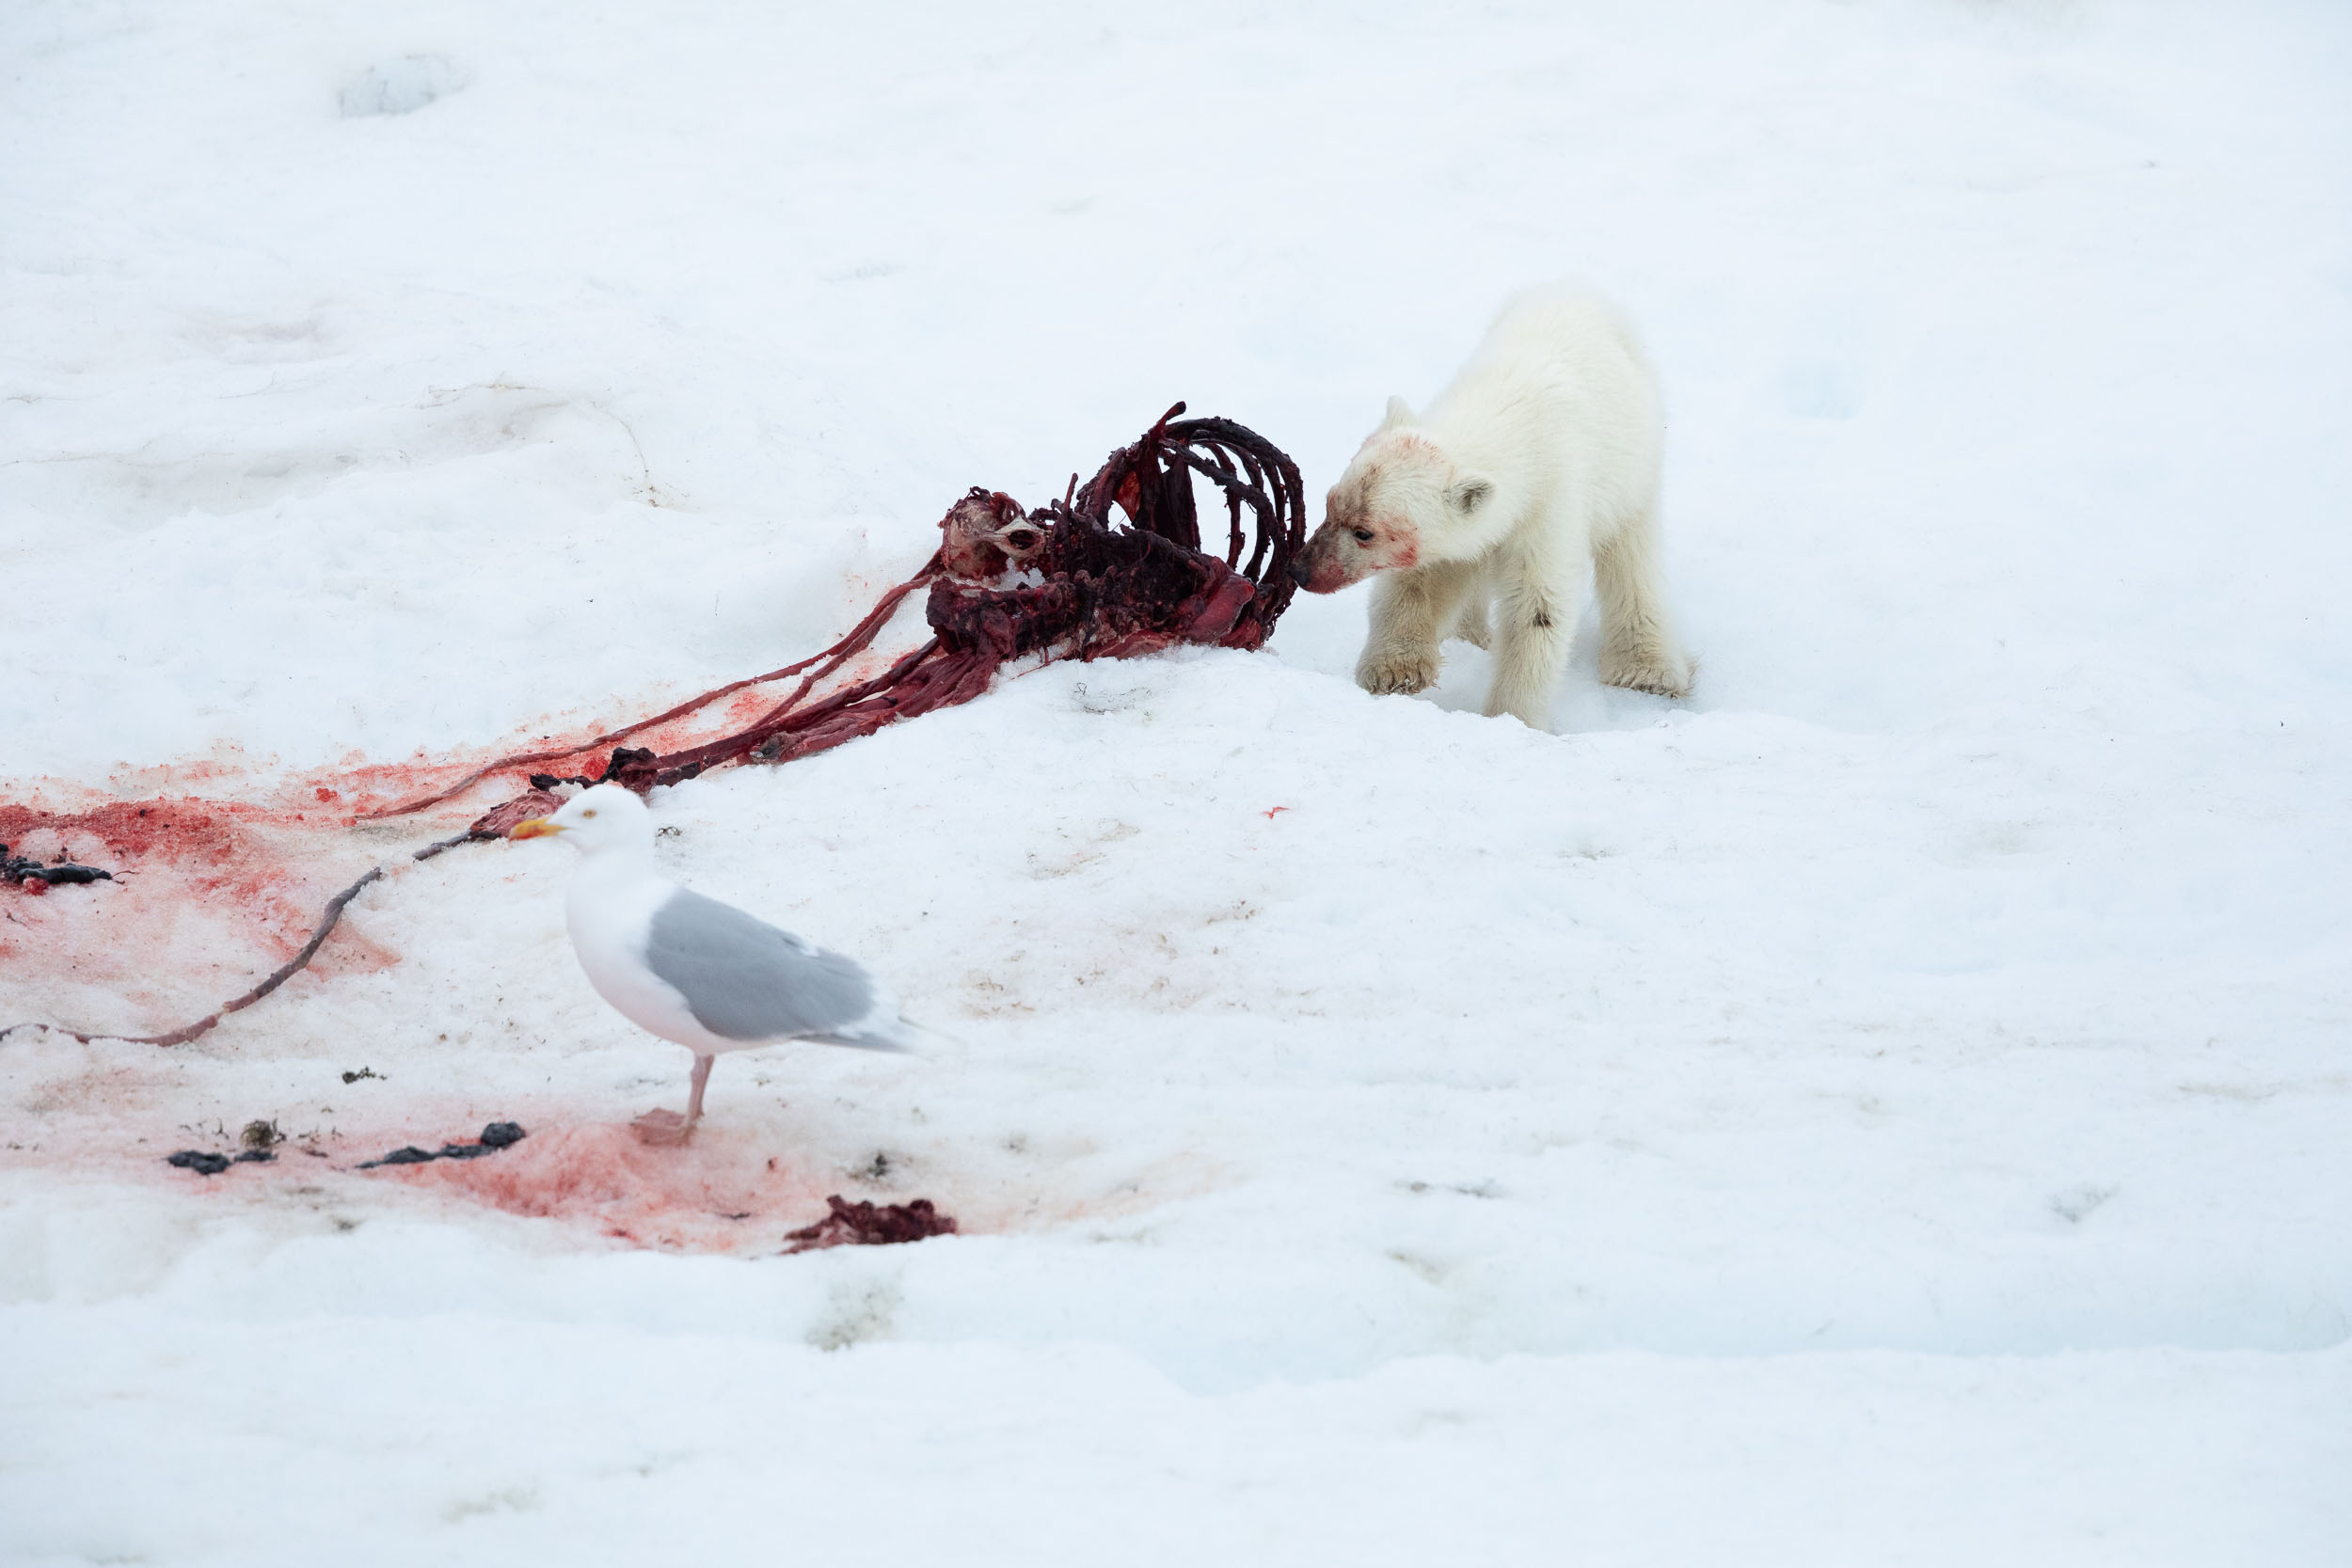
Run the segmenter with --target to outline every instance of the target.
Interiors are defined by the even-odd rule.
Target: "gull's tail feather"
[[[902,1017],[893,1017],[815,1037],[841,1046],[894,1053],[925,1054],[944,1045],[961,1045],[955,1037],[926,1027]]]

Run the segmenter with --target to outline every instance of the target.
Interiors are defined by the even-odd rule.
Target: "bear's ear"
[[[1472,471],[1460,474],[1444,493],[1447,503],[1456,513],[1466,516],[1473,515],[1489,500],[1495,488],[1493,481],[1484,474]]]
[[[1412,423],[1414,419],[1413,413],[1403,398],[1392,395],[1388,401],[1384,418],[1379,429],[1384,432]]]

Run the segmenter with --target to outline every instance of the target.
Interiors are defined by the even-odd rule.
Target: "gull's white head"
[[[647,807],[636,794],[617,784],[597,784],[580,793],[549,816],[528,819],[516,825],[509,837],[521,839],[560,834],[574,843],[581,852],[592,855],[617,848],[648,849],[655,833]]]

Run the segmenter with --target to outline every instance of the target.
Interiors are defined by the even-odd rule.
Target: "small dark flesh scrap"
[[[898,1244],[958,1231],[955,1218],[938,1213],[930,1199],[917,1199],[906,1205],[878,1205],[867,1200],[851,1204],[838,1194],[827,1197],[830,1212],[824,1220],[787,1234],[787,1255],[844,1245]]]

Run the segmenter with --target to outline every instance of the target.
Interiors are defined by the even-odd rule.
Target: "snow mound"
[[[408,115],[464,88],[471,81],[469,73],[453,59],[438,54],[414,54],[376,64],[345,84],[337,93],[340,115],[347,119]]]

